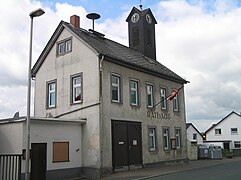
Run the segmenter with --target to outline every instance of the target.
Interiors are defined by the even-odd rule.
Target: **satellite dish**
[[[95,13],[90,13],[85,16],[89,19],[92,19],[93,23],[93,32],[94,30],[94,20],[99,19],[101,16],[99,14]]]

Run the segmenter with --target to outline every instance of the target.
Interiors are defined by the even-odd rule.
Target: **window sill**
[[[56,106],[52,107],[46,107],[46,110],[56,109]]]
[[[71,106],[78,105],[82,104],[84,102],[82,101],[78,102],[74,102],[70,103]]]
[[[158,154],[158,150],[149,150],[149,153],[152,154]]]
[[[61,163],[70,162],[70,160],[65,160],[67,161],[54,161],[51,163]]]

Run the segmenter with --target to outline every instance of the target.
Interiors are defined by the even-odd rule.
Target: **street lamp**
[[[43,9],[39,8],[31,12],[29,15],[31,19],[30,34],[30,39],[29,56],[29,60],[28,77],[28,82],[27,99],[27,117],[26,121],[27,131],[27,140],[26,155],[25,172],[25,180],[29,180],[30,178],[29,168],[30,154],[30,115],[31,97],[31,71],[32,53],[32,44],[33,26],[33,18],[36,17],[43,15],[45,13]]]

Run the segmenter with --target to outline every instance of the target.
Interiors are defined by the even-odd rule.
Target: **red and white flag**
[[[177,94],[177,93],[181,90],[177,89],[176,90],[175,89],[167,99],[171,101],[172,99],[173,101],[173,99]]]

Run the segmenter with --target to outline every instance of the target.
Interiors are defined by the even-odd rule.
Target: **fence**
[[[21,180],[21,156],[23,155],[15,154],[6,154],[4,155],[0,155],[0,180]]]

